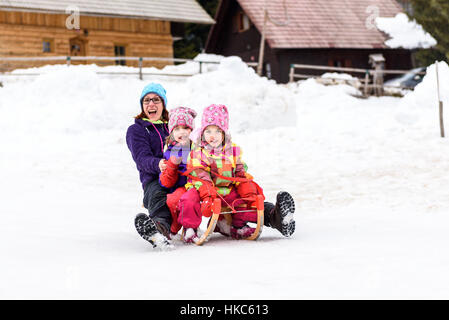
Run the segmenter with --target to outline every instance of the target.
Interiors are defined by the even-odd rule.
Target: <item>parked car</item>
[[[417,68],[413,69],[409,72],[401,76],[384,82],[384,86],[387,87],[401,88],[408,89],[414,89],[414,87],[422,81],[425,75],[423,74],[418,74],[422,72],[426,72],[426,67],[420,67],[422,68]]]

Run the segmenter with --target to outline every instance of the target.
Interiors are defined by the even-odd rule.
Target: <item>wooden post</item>
[[[294,66],[292,63],[290,66],[289,78],[289,82],[294,82]]]
[[[68,55],[66,59],[67,63],[67,66],[70,66],[71,64],[71,57],[69,56]]]
[[[202,61],[199,61],[199,72],[201,75],[202,71]]]
[[[368,91],[369,75],[369,70],[366,70],[365,75],[364,93],[364,96],[367,97],[368,95]]]
[[[139,57],[139,63],[138,61],[139,69],[139,79],[142,80],[143,80],[142,70],[143,62],[143,58],[141,57]]]
[[[439,113],[440,131],[441,137],[445,137],[444,129],[443,112],[443,103],[440,96],[439,76],[438,67],[438,61],[436,61],[436,71],[437,85],[437,89],[439,105]]]
[[[267,20],[268,17],[266,7],[266,0],[265,0],[264,7],[264,18],[262,32],[260,44],[259,53],[258,63],[257,70],[257,74],[260,76],[262,76],[263,70],[264,50],[265,44],[265,36]]]

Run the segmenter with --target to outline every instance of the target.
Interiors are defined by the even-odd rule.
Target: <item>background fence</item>
[[[111,61],[115,62],[115,65],[123,65],[123,62],[130,61],[137,65],[138,71],[136,72],[129,71],[125,72],[97,72],[97,74],[122,75],[137,75],[142,80],[145,75],[175,76],[180,77],[186,77],[205,72],[202,67],[206,64],[219,64],[219,61],[206,61],[189,59],[158,57],[124,57],[116,56],[112,57],[110,56],[106,57],[88,56],[53,56],[49,57],[0,57],[0,64],[15,62],[38,62],[63,61],[68,66],[72,65],[73,62],[78,62]],[[186,74],[176,73],[150,72],[144,72],[144,62],[161,62],[167,65],[178,63],[183,63],[192,62],[198,64],[198,72],[194,73],[184,73]],[[28,76],[39,75],[39,73],[20,73],[2,72],[0,75],[5,76]],[[256,67],[258,63],[244,62],[249,66]]]
[[[315,75],[295,73],[296,69],[303,69],[327,71],[333,71],[354,74],[363,74],[365,77],[353,77],[362,85],[357,89],[362,89],[365,96],[369,95],[372,92],[378,90],[382,91],[390,86],[386,86],[383,81],[384,75],[389,74],[398,74],[396,75],[406,74],[412,72],[417,75],[425,75],[427,72],[413,72],[413,70],[386,70],[370,69],[352,68],[340,67],[324,66],[300,64],[291,64],[289,75],[289,82],[293,82],[296,79],[302,79],[315,78],[320,76]],[[412,89],[409,87],[399,85],[393,87],[400,89]],[[342,80],[342,77],[335,77],[329,76],[325,78]],[[382,79],[380,83],[375,81],[375,77]]]

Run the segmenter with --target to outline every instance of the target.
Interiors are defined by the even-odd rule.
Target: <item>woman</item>
[[[167,192],[159,183],[159,175],[161,171],[165,170],[166,166],[163,154],[164,142],[169,133],[167,127],[168,117],[166,91],[160,84],[155,83],[151,83],[144,87],[140,99],[141,113],[135,117],[135,123],[128,128],[126,136],[127,144],[138,169],[144,193],[143,203],[145,208],[148,209],[149,215],[142,213],[138,214],[135,219],[135,225],[138,232],[143,238],[151,243],[155,247],[169,246],[170,233],[169,232],[172,219],[171,214],[166,204]]]

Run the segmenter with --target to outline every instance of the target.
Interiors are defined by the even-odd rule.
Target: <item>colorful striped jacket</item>
[[[240,147],[233,143],[227,143],[222,148],[210,150],[203,146],[195,145],[189,155],[187,162],[187,171],[192,170],[190,174],[203,180],[209,181],[213,183],[218,193],[223,196],[228,195],[231,191],[235,182],[230,181],[219,177],[217,174],[226,177],[236,177],[245,178],[252,177],[246,173],[247,169],[247,165],[242,161],[242,152]],[[202,185],[202,182],[188,177],[188,183],[185,185],[187,190],[193,187],[197,189]]]

